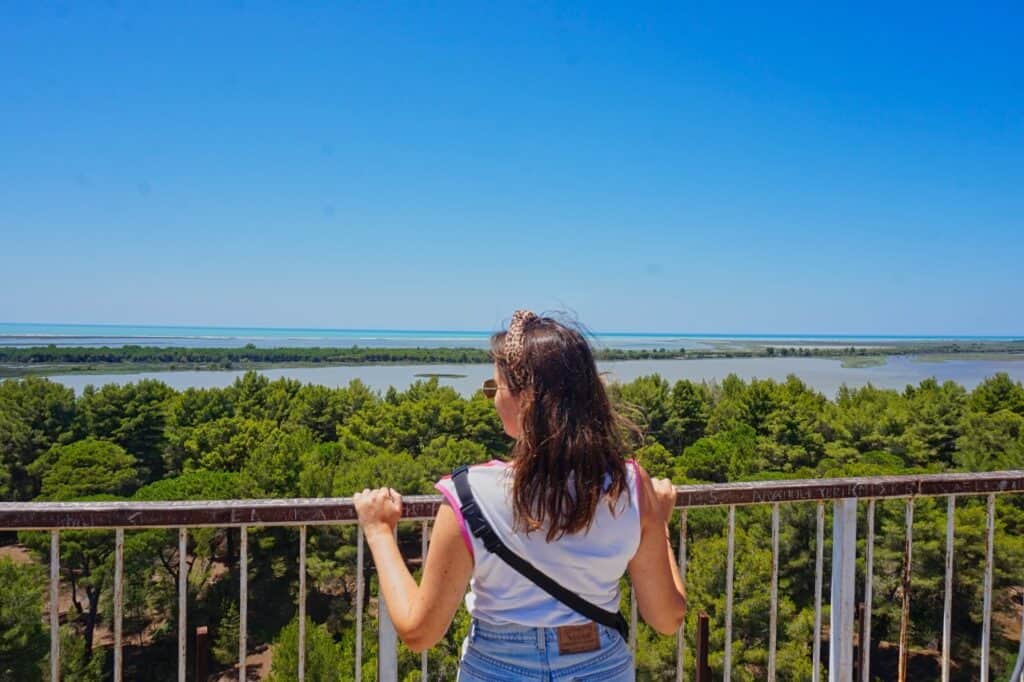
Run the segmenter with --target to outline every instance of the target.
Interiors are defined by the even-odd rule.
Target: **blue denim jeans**
[[[512,681],[537,682],[634,682],[635,676],[633,656],[620,634],[613,629],[598,624],[600,650],[578,654],[560,654],[558,648],[557,629],[511,625],[493,625],[474,619],[463,645],[458,682],[499,682]]]

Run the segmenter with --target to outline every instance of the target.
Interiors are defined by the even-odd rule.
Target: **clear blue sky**
[[[572,309],[592,330],[625,331],[1024,334],[1024,3],[1007,3],[806,5],[477,3],[202,3],[122,2],[5,3],[0,15],[0,321],[491,329],[517,307]]]

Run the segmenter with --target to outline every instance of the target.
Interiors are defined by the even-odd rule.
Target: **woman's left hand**
[[[353,502],[358,515],[359,521],[366,534],[380,530],[392,534],[401,516],[402,505],[400,493],[391,488],[379,488],[374,490],[366,489],[354,495]]]

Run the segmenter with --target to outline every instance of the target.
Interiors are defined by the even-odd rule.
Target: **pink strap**
[[[640,484],[639,466],[637,461],[635,459],[631,459],[626,462],[632,466],[634,474],[634,484],[636,496],[637,511],[642,513],[642,488]]]
[[[456,496],[445,487],[441,485],[441,480],[433,486],[443,495],[454,512],[459,524],[460,530],[465,544],[471,555],[475,558],[475,555],[470,535],[461,511],[461,506]],[[450,476],[445,476],[442,481],[450,480]]]

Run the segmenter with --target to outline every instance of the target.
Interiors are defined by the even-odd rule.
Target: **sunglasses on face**
[[[494,399],[498,390],[506,387],[497,383],[494,379],[487,379],[483,382],[482,389],[484,395],[489,399]]]

